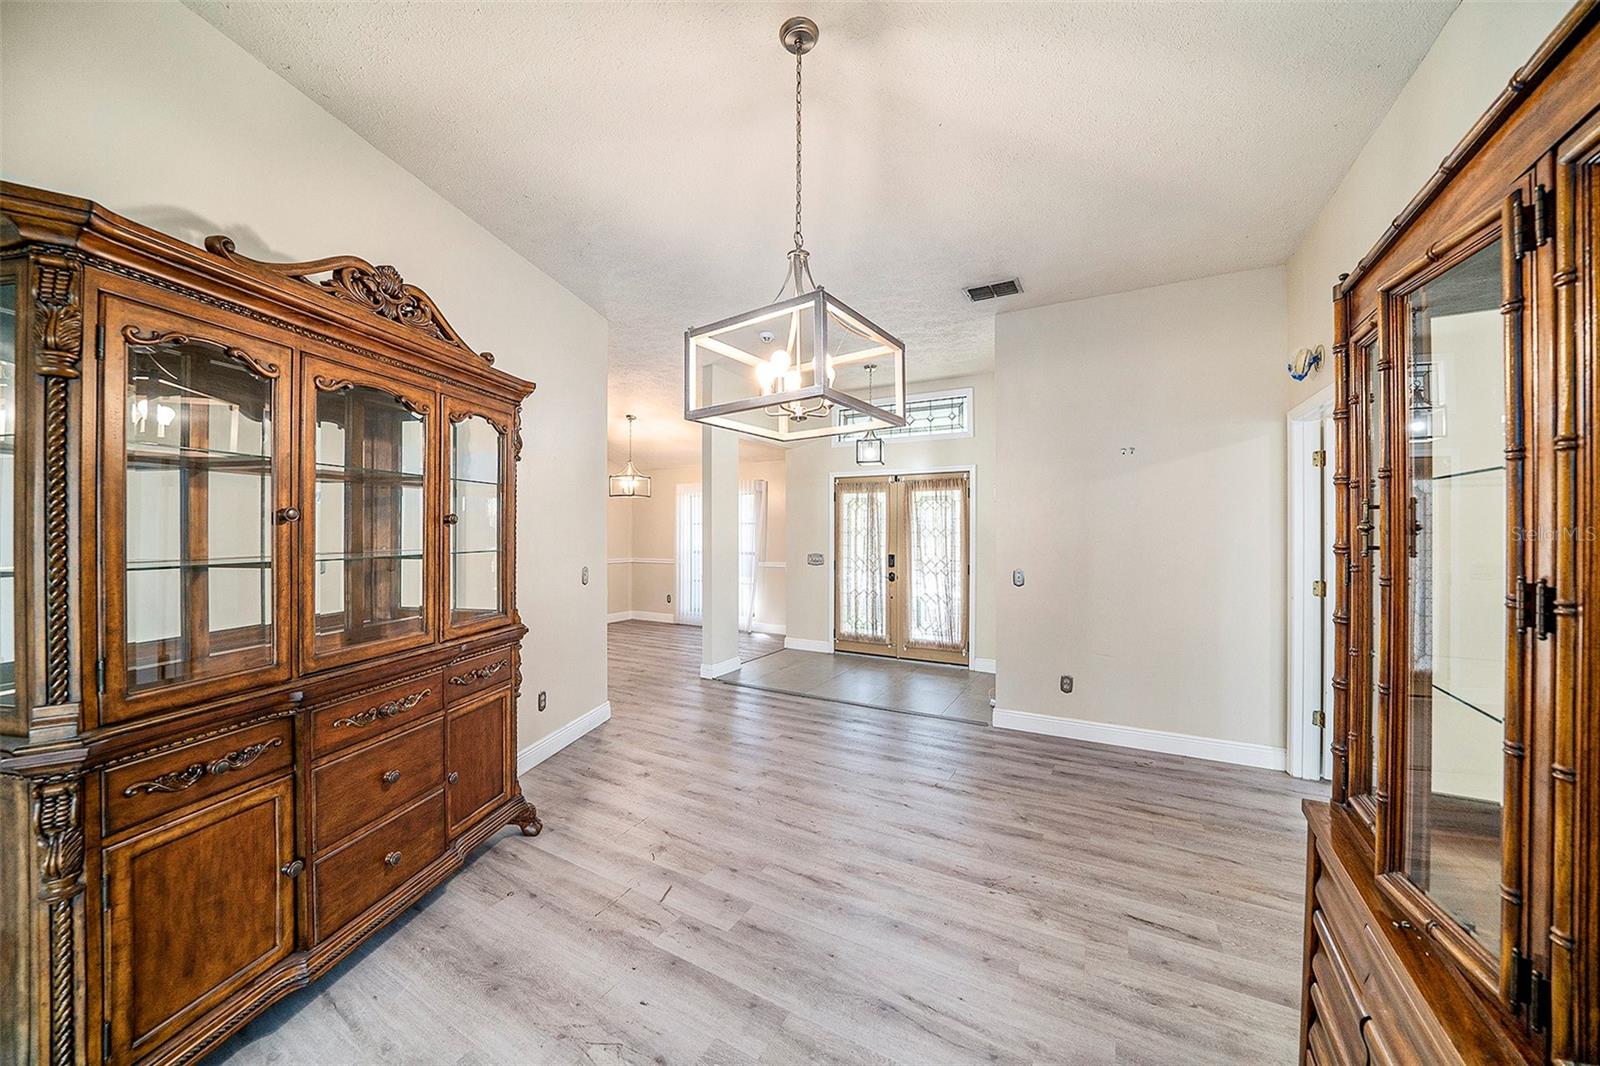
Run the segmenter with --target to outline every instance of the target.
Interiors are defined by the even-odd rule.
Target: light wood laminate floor
[[[700,679],[697,629],[633,621],[610,626],[612,719],[523,778],[547,826],[536,840],[503,832],[461,872],[322,981],[279,1004],[218,1050],[217,1063],[1015,1063],[1286,1064],[1295,1061],[1304,847],[1299,798],[1324,791],[1271,773],[741,689]]]

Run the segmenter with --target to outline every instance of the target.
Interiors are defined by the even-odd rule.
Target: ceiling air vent
[[[1015,278],[994,283],[967,288],[966,293],[973,302],[981,301],[1015,295],[1022,291],[1019,280]]]

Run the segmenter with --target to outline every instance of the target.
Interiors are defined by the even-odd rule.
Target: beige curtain
[[[889,639],[886,594],[889,486],[886,481],[839,481],[836,490],[836,518],[837,540],[835,564],[837,569],[836,611],[836,640],[865,643],[887,643]]]
[[[900,568],[908,580],[906,645],[959,652],[966,648],[967,592],[968,585],[965,534],[967,479],[965,475],[934,475],[904,478],[905,517],[908,524],[909,567]]]

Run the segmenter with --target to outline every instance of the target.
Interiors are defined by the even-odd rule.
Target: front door
[[[965,665],[969,664],[970,488],[968,473],[961,472],[838,479],[835,484],[835,650]]]

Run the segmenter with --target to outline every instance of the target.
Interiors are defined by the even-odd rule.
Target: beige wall
[[[611,618],[624,614],[670,618],[675,608],[666,597],[675,594],[676,512],[677,487],[681,484],[700,484],[702,473],[700,464],[651,470],[642,460],[639,467],[652,476],[652,498],[614,501],[608,513],[613,529],[608,533],[612,576],[626,574],[627,600],[612,595]],[[757,621],[761,627],[780,633],[785,625],[786,469],[782,460],[740,458],[739,480],[765,479],[768,483],[768,533],[762,568],[758,568]]]
[[[632,586],[633,568],[630,561],[632,557],[633,509],[644,501],[634,498],[608,498],[606,511],[607,531],[607,611],[609,616],[631,610],[633,591]],[[652,492],[656,491],[657,480],[652,480]]]
[[[207,234],[231,234],[245,255],[280,261],[349,253],[398,266],[408,280],[428,290],[471,344],[496,354],[499,366],[539,383],[524,409],[525,457],[519,468],[519,607],[530,632],[524,646],[524,694],[519,715],[519,745],[525,747],[606,701],[604,511],[606,324],[603,318],[182,5],[6,4],[0,56],[0,168],[5,178],[91,198],[136,220],[197,244]],[[541,715],[531,694],[548,690],[548,708]],[[579,581],[584,565],[593,575],[587,586]]]
[[[973,578],[972,659],[991,660],[995,657],[995,490],[996,424],[994,376],[986,375],[909,384],[908,395],[971,387],[975,396],[972,437],[887,439],[883,472],[898,473],[973,468]],[[839,447],[825,440],[790,448],[787,454],[789,504],[788,579],[788,638],[832,644],[833,623],[830,612],[833,551],[831,508],[833,474],[876,473],[880,468],[861,468],[855,464],[853,446]],[[813,567],[806,564],[807,554],[820,551],[828,565]]]
[[[1339,274],[1350,271],[1422,186],[1570,7],[1566,0],[1509,3],[1468,0],[1458,7],[1305,235],[1288,264],[1288,329],[1286,353],[1320,344],[1332,351],[1331,292]],[[1332,382],[1331,353],[1324,370],[1302,383],[1291,383],[1287,407],[1297,404]]]
[[[997,596],[997,708],[1283,748],[1285,511],[1283,341],[1287,316],[1283,269],[1275,267],[998,315],[996,322],[996,403],[1005,414],[998,427],[994,511],[997,529],[996,579],[1018,567],[1026,572],[1025,586],[1002,585]],[[1059,692],[1060,674],[1075,675],[1074,693]]]

